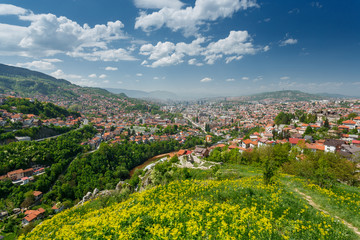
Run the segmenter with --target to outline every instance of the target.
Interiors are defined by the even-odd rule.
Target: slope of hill
[[[345,99],[354,98],[353,96],[349,96],[340,94],[324,93],[316,93],[316,95],[325,97],[330,98],[340,98]]]
[[[28,114],[33,114],[39,116],[44,119],[51,118],[55,118],[59,117],[62,118],[67,117],[71,115],[74,117],[80,117],[80,113],[66,109],[55,105],[51,103],[45,103],[37,101],[32,102],[27,99],[15,98],[8,98],[1,106],[0,104],[0,109],[8,110],[6,111],[10,112]]]
[[[283,91],[267,92],[256,94],[249,96],[248,95],[249,99],[257,101],[259,100],[270,99],[283,99],[296,101],[300,101],[319,100],[324,99],[324,97],[318,96],[313,94],[305,93],[300,91],[294,90],[285,90]]]
[[[281,101],[302,101],[319,100],[328,99],[327,97],[306,93],[300,91],[294,90],[285,90],[283,91],[267,92],[255,94],[247,96],[235,97],[230,97],[226,98],[227,100],[232,101],[260,101],[264,100]]]
[[[69,81],[62,79],[58,79],[40,72],[29,70],[24,68],[16,67],[0,64],[0,94],[3,93],[10,94],[14,93],[24,97],[33,97],[39,95],[60,98],[67,100],[77,98],[81,94],[90,94],[106,96],[113,96],[115,95],[101,88],[81,87],[71,83]],[[126,97],[125,93],[115,96],[122,98]]]
[[[76,97],[76,95],[71,89],[76,86],[67,81],[62,79],[57,79],[48,75],[38,72],[22,68],[9,66],[0,63],[0,93],[9,93],[14,92],[21,95],[25,97],[37,95],[45,95],[49,96],[54,95],[58,95],[66,97]]]
[[[116,88],[106,88],[107,91],[117,94],[122,93],[127,95],[127,96],[135,98],[152,99],[168,100],[169,99],[176,99],[179,97],[174,93],[166,91],[153,91],[149,92],[137,90],[118,89]]]
[[[45,221],[27,235],[26,239],[61,239],[69,238],[74,239],[170,239],[357,239],[355,234],[340,221],[310,205],[307,199],[293,189],[290,189],[291,181],[285,184],[279,182],[274,185],[264,185],[261,176],[252,176],[234,180],[224,180],[220,181],[210,180],[194,180],[176,181],[150,189],[140,193],[136,193],[129,196],[119,195],[115,201],[108,198],[101,198],[91,202],[87,202],[82,206],[72,208]],[[25,239],[22,235],[21,239]]]

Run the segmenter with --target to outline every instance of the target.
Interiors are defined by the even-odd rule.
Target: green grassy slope
[[[121,193],[117,193],[111,197],[102,198],[86,203],[80,207],[75,207],[57,215],[39,225],[30,233],[21,239],[115,239],[284,239],[358,239],[357,235],[339,220],[312,207],[295,189],[304,191],[309,188],[306,194],[316,194],[308,182],[289,176],[283,177],[276,184],[268,186],[264,185],[258,169],[237,165],[223,165],[216,174],[221,180],[195,180],[175,181],[142,192],[129,195]],[[341,194],[354,194],[352,200],[355,205],[360,203],[355,196],[360,196],[359,189],[338,185]],[[327,209],[339,204],[330,196],[326,206],[322,206]],[[359,218],[359,209],[348,207],[348,211]],[[325,199],[328,193],[324,195],[325,190],[316,188],[319,195],[323,194],[321,199]],[[314,196],[314,200],[324,203]],[[204,178],[211,176],[203,173]],[[330,214],[338,214],[335,210]],[[227,175],[233,179],[226,179]]]

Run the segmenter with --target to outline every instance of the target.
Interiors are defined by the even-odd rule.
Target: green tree
[[[277,174],[277,172],[279,168],[279,164],[274,157],[273,150],[270,146],[266,146],[259,149],[260,153],[260,159],[262,164],[263,174],[263,179],[265,184],[268,185],[274,183],[275,178]]]
[[[210,126],[207,122],[205,125],[205,130],[206,132],[210,132],[211,128],[210,130]]]
[[[328,129],[330,129],[329,119],[328,121],[327,117],[324,122],[324,127]]]
[[[313,132],[313,130],[311,126],[307,126],[307,127],[304,133],[304,134],[308,135],[306,134],[312,134]]]
[[[35,202],[35,198],[33,194],[33,191],[27,191],[29,192],[25,193],[25,199],[22,203],[21,206],[22,208],[26,208],[30,206]]]

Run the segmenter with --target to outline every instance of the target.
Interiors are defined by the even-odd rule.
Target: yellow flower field
[[[326,215],[318,212],[312,208],[303,200],[291,192],[287,192],[280,183],[269,186],[263,185],[261,177],[250,177],[237,180],[211,181],[176,181],[164,186],[159,186],[143,192],[133,194],[125,201],[100,209],[92,209],[88,203],[81,207],[71,209],[59,214],[37,226],[32,232],[19,239],[356,239],[355,235],[341,223]]]

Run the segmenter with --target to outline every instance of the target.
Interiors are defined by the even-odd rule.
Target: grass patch
[[[313,201],[317,204],[321,206],[321,208],[327,211],[332,215],[337,216],[345,220],[354,226],[360,229],[360,189],[356,187],[353,187],[342,184],[337,183],[332,187],[328,189],[319,187],[318,185],[314,184],[309,180],[302,179],[297,177],[284,177],[283,181],[285,180],[291,189],[298,188],[302,192],[312,197]]]
[[[161,185],[141,193],[132,194],[128,199],[120,203],[114,203],[102,209],[90,210],[91,202],[78,209],[71,209],[59,214],[40,225],[32,232],[26,236],[30,239],[50,238],[55,239],[67,238],[114,239],[132,239],[136,238],[147,239],[177,238],[188,239],[222,239],[226,238],[247,239],[358,239],[348,228],[338,221],[307,206],[305,200],[287,190],[282,183],[267,186],[263,184],[262,178],[254,176],[233,180],[213,181],[209,180],[203,181],[192,180],[180,181],[174,181],[166,185]]]

